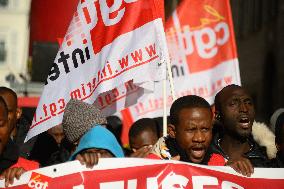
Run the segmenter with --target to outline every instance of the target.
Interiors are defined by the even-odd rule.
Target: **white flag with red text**
[[[230,84],[241,84],[240,77],[238,60],[234,34],[233,24],[229,0],[183,0],[178,6],[171,16],[166,22],[166,37],[172,65],[173,81],[175,88],[176,96],[179,97],[187,95],[196,95],[204,97],[212,105],[214,101],[215,94],[224,87]],[[155,88],[154,92],[147,96],[139,99],[139,102],[122,112],[123,119],[130,121],[128,125],[140,118],[149,117],[159,117],[163,115],[162,81]],[[167,97],[167,106],[169,110],[173,101],[168,84]],[[128,131],[125,127],[125,133],[123,133],[125,143]]]
[[[117,0],[113,1],[109,0],[80,0],[76,11],[49,73],[31,126],[26,139],[27,140],[40,133],[56,125],[61,123],[63,116],[65,106],[71,98],[76,98],[91,104],[96,104],[107,116],[137,102],[138,98],[149,93],[154,90],[155,82],[165,79],[165,63],[169,58],[163,26],[163,20],[164,8],[163,0]]]

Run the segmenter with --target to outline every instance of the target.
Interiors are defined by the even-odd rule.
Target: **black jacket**
[[[9,139],[3,152],[0,157],[0,173],[10,167],[16,163],[17,163],[19,155],[19,149],[17,145],[10,139]]]
[[[265,147],[261,147],[254,141],[252,137],[248,137],[248,142],[250,146],[250,150],[246,153],[243,155],[249,159],[254,167],[271,167],[269,161],[269,160],[266,154],[266,149]],[[212,154],[215,153],[222,155],[225,159],[227,159],[228,161],[229,157],[223,150],[220,144],[221,138],[222,138],[221,135],[217,134],[216,133],[212,141],[208,152]]]
[[[276,168],[284,168],[284,157],[281,157],[280,153],[278,152],[276,156],[276,158],[275,158],[270,161],[271,165],[271,167]]]
[[[51,156],[51,155],[59,150],[59,146],[57,144],[54,138],[46,132],[42,132],[44,133],[39,134],[32,150],[31,151],[30,156],[30,160],[33,160],[39,162],[42,167],[48,166],[49,165],[48,163]]]
[[[26,118],[22,116],[18,121],[16,126],[17,128],[17,133],[14,139],[13,139],[15,143],[19,146],[20,156],[24,158],[29,159],[30,157],[30,153],[33,147],[37,137],[34,137],[25,143],[24,142],[24,141],[26,137],[30,127],[30,123]]]

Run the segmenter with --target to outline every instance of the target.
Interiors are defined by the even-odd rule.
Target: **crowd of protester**
[[[250,176],[254,171],[254,167],[279,168],[284,168],[284,108],[279,109],[271,116],[270,127],[256,122],[253,100],[246,90],[242,87],[237,85],[228,85],[216,94],[214,103],[215,107],[214,112],[208,102],[201,97],[193,95],[181,97],[174,101],[170,109],[169,123],[167,129],[168,136],[161,136],[160,124],[155,119],[145,118],[135,121],[129,131],[129,148],[123,148],[120,139],[122,124],[120,119],[115,116],[106,117],[94,106],[72,98],[66,105],[62,123],[35,137],[24,144],[24,140],[30,125],[21,116],[22,112],[17,103],[17,94],[11,89],[0,86],[0,178],[5,180],[6,186],[13,183],[14,178],[18,178],[26,171],[73,160],[77,160],[88,167],[92,167],[98,163],[100,158],[117,157],[131,157],[182,161],[192,163],[217,166],[230,166],[237,172],[245,176]]]

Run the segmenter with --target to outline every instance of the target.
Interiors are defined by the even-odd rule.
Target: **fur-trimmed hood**
[[[274,134],[265,123],[255,122],[254,121],[252,128],[252,134],[255,141],[261,146],[266,147],[266,149],[267,155],[269,159],[272,159],[276,157],[277,149],[275,143],[275,136]]]

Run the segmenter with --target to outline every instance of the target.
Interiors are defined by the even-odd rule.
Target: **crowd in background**
[[[73,160],[78,160],[88,167],[92,167],[98,163],[100,158],[119,157],[133,157],[182,161],[192,163],[217,166],[229,166],[239,173],[249,177],[253,172],[255,167],[265,167],[269,168],[284,167],[284,109],[277,110],[271,117],[269,126],[255,121],[255,112],[253,100],[244,88],[236,85],[228,85],[216,94],[214,104],[214,112],[208,102],[201,97],[193,95],[181,97],[174,101],[170,109],[169,122],[167,126],[167,136],[162,136],[162,126],[156,119],[146,118],[135,121],[129,131],[129,147],[123,147],[120,141],[122,126],[121,120],[115,116],[106,117],[94,106],[73,98],[67,103],[63,117],[62,124],[56,126],[24,143],[30,124],[23,118],[21,109],[17,106],[17,94],[11,89],[4,87],[0,87],[0,167],[1,179],[5,179],[6,185],[13,183],[14,178],[18,178],[26,171]]]

